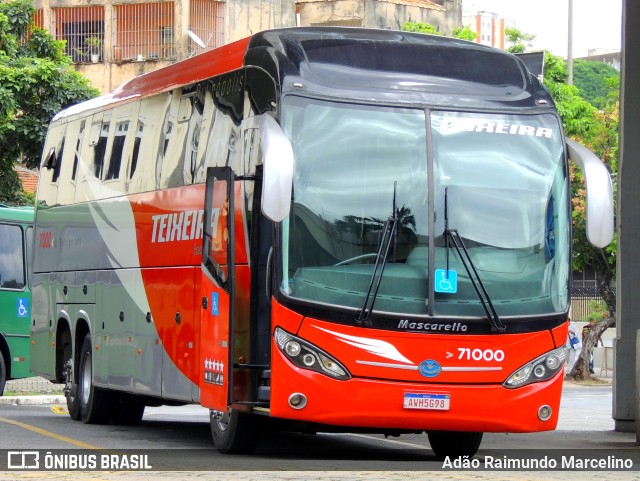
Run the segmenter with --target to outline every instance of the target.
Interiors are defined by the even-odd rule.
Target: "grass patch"
[[[63,388],[58,389],[36,390],[26,390],[22,391],[18,390],[4,390],[3,397],[27,396],[48,395],[63,395]]]

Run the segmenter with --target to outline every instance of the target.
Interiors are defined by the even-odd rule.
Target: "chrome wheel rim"
[[[91,357],[89,353],[86,353],[83,360],[83,367],[81,375],[82,379],[81,378],[82,393],[81,397],[83,404],[88,405],[89,400],[91,385],[92,370],[91,363]]]

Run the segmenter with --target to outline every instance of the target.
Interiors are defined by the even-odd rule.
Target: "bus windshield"
[[[294,149],[295,159],[291,215],[283,223],[282,247],[283,295],[313,303],[361,309],[374,278],[375,263],[384,262],[379,288],[375,294],[373,311],[380,312],[431,316],[484,317],[485,312],[468,270],[475,269],[499,316],[563,313],[568,307],[569,237],[568,187],[560,125],[555,115],[534,115],[484,114],[359,105],[289,96],[284,101],[283,123]],[[382,260],[379,251],[390,218],[396,219],[388,253]],[[466,261],[448,240],[448,230],[456,233],[468,255]]]

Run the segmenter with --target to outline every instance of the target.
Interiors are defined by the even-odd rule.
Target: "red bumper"
[[[271,417],[283,418],[330,425],[369,428],[424,430],[451,430],[481,432],[536,432],[556,429],[563,377],[562,369],[552,379],[515,389],[507,389],[498,384],[449,384],[396,382],[362,378],[339,381],[320,374],[294,367],[274,345],[272,353],[271,400]],[[450,409],[445,411],[403,408],[404,393],[446,394],[450,396]],[[296,410],[289,405],[289,397],[295,393],[302,393],[307,399],[306,407]],[[552,415],[546,422],[538,419],[538,409],[544,405],[551,406]]]

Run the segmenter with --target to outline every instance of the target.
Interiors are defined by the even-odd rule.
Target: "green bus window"
[[[24,289],[25,285],[25,274],[23,244],[22,228],[19,226],[0,224],[0,288],[7,289]]]

